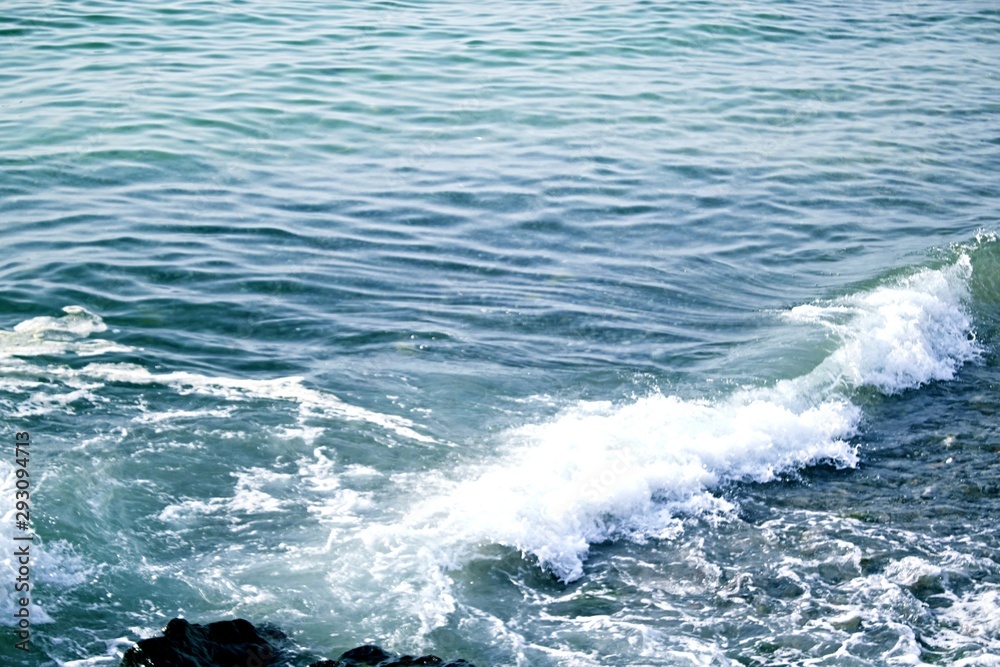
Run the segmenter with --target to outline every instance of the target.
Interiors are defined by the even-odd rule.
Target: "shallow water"
[[[0,11],[0,400],[6,433],[32,433],[32,650],[0,640],[4,665],[105,666],[178,614],[198,623],[236,615],[280,625],[303,646],[329,658],[363,641],[493,665],[1000,665],[1000,475],[996,432],[1000,287],[997,205],[1000,13],[987,2],[877,2],[851,8],[824,2],[515,2],[496,7],[459,2],[301,3],[7,3]],[[0,540],[14,545],[15,454],[0,459]],[[2,549],[0,615],[12,626],[16,561]]]

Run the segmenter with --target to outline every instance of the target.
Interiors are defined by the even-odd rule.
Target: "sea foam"
[[[79,306],[65,306],[61,317],[40,316],[20,322],[10,331],[0,331],[0,359],[14,357],[28,357],[63,354],[69,352],[82,356],[98,355],[113,352],[129,352],[131,348],[103,339],[87,340],[91,334],[104,331],[108,328],[100,317]]]

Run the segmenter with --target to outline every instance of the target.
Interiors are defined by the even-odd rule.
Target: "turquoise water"
[[[481,666],[798,665],[1000,665],[1000,458],[997,342],[1000,338],[1000,242],[996,240],[1000,161],[1000,12],[989,2],[616,2],[233,2],[14,2],[0,8],[0,400],[6,443],[17,430],[31,432],[32,591],[30,652],[17,651],[12,627],[0,644],[3,665],[113,666],[131,642],[153,635],[178,614],[198,623],[236,616],[279,624],[304,647],[327,657],[369,640],[396,651],[466,658]],[[14,625],[16,455],[11,444],[0,462],[0,624]]]

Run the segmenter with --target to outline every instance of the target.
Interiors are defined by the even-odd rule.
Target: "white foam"
[[[67,661],[55,660],[58,667],[117,667],[121,661],[121,655],[136,642],[133,638],[126,637],[118,637],[105,641],[106,649],[105,655]],[[137,635],[145,635],[145,629],[129,628],[130,632]]]
[[[897,643],[880,657],[884,664],[907,664],[924,665],[922,645],[934,647],[936,651],[959,652],[967,657],[947,664],[972,666],[1000,664],[1000,604],[1000,595],[995,585],[989,584],[958,597],[947,589],[949,577],[954,574],[961,578],[966,569],[960,565],[954,570],[947,564],[955,559],[947,548],[939,562],[929,562],[921,557],[907,556],[890,563],[883,573],[859,576],[840,585],[838,590],[848,596],[840,616],[829,616],[820,624],[834,624],[843,619],[851,622],[856,618],[871,632],[883,627],[888,634],[897,636]],[[931,608],[907,590],[929,580],[937,580],[945,590],[939,597],[954,601],[943,608]],[[864,632],[847,638],[844,646],[849,650],[855,644],[867,641]],[[916,542],[914,534],[901,533],[898,537],[906,543]],[[916,641],[915,626],[921,628],[921,642]],[[973,645],[978,645],[976,654],[970,655]]]
[[[300,425],[296,428],[280,427],[275,428],[275,436],[284,441],[289,441],[297,439],[302,440],[306,445],[311,445],[325,433],[325,429],[319,427]]]
[[[362,523],[364,514],[376,509],[371,492],[342,488],[341,477],[348,472],[338,474],[335,470],[336,461],[328,455],[328,450],[323,447],[316,447],[313,452],[313,458],[302,458],[297,461],[298,471],[297,475],[310,495],[307,505],[308,511],[324,524],[336,530],[344,530],[358,526]]]
[[[914,556],[908,556],[893,562],[885,569],[885,575],[890,581],[908,587],[913,586],[922,581],[940,578],[942,572],[941,568],[922,559]]]
[[[656,393],[625,404],[586,401],[570,406],[551,420],[509,432],[506,449],[498,462],[465,472],[466,481],[455,484],[450,491],[418,505],[403,521],[403,526],[423,532],[436,531],[446,540],[509,545],[531,556],[565,582],[580,578],[590,545],[614,538],[671,538],[682,530],[681,516],[692,514],[708,518],[724,515],[732,507],[716,494],[723,485],[738,481],[766,482],[824,460],[845,468],[858,464],[857,451],[849,441],[856,433],[862,410],[850,401],[855,390],[869,385],[890,393],[953,377],[957,367],[979,355],[965,303],[972,267],[964,254],[955,264],[936,270],[926,269],[882,287],[840,299],[833,303],[792,309],[792,319],[822,322],[839,338],[839,346],[816,370],[765,388],[740,390],[726,397],[693,401]]]
[[[267,491],[268,487],[285,487],[293,476],[261,468],[253,468],[231,474],[236,480],[233,496],[212,498],[206,501],[190,499],[166,506],[157,517],[162,521],[175,524],[188,522],[195,516],[219,515],[231,519],[258,514],[285,511],[290,501],[280,499]]]
[[[1000,590],[996,587],[986,587],[965,595],[940,615],[948,626],[953,627],[962,637],[974,637],[986,642],[994,649],[1000,652]]]
[[[266,513],[297,511],[303,506],[320,523],[338,534],[355,531],[363,523],[365,515],[376,509],[371,492],[345,488],[341,485],[341,475],[336,472],[336,463],[326,448],[317,446],[309,457],[299,458],[295,463],[298,469],[294,472],[282,472],[260,467],[253,467],[230,473],[234,484],[219,496],[204,499],[184,498],[163,508],[158,515],[158,519],[174,526],[183,526],[201,518],[229,523],[237,527],[245,520]]]
[[[845,401],[831,401],[797,412],[756,392],[742,392],[724,401],[687,401],[657,393],[623,406],[606,403],[581,403],[569,409],[553,421],[521,429],[510,436],[521,443],[501,464],[488,468],[447,495],[418,507],[408,520],[416,524],[441,521],[473,542],[490,541],[506,544],[531,554],[567,582],[579,577],[590,544],[617,537],[672,537],[680,530],[679,513],[707,514],[729,511],[729,505],[711,493],[723,483],[737,480],[767,482],[784,473],[825,459],[847,467],[856,464],[856,452],[847,440],[854,432],[859,410]]]
[[[133,422],[141,424],[158,424],[166,422],[174,422],[182,420],[197,420],[204,418],[221,419],[231,417],[235,409],[232,405],[224,408],[192,410],[177,410],[173,409],[157,412],[147,412],[133,419]]]
[[[952,663],[952,667],[1000,667],[1000,653],[990,653],[964,658]]]

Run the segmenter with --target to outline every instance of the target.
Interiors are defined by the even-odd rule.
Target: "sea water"
[[[113,667],[131,642],[158,634],[168,619],[273,621],[318,658],[373,640],[394,652],[433,653],[486,666],[1000,665],[1000,369],[1000,243],[997,239],[1000,159],[1000,13],[992,2],[923,0],[860,3],[540,0],[502,3],[241,1],[13,2],[0,6],[0,462],[0,663],[20,666]],[[20,604],[18,537],[30,536],[28,606]],[[31,640],[19,649],[18,623],[27,613]],[[16,516],[27,477],[30,521]],[[30,432],[29,456],[17,453],[17,432]]]

